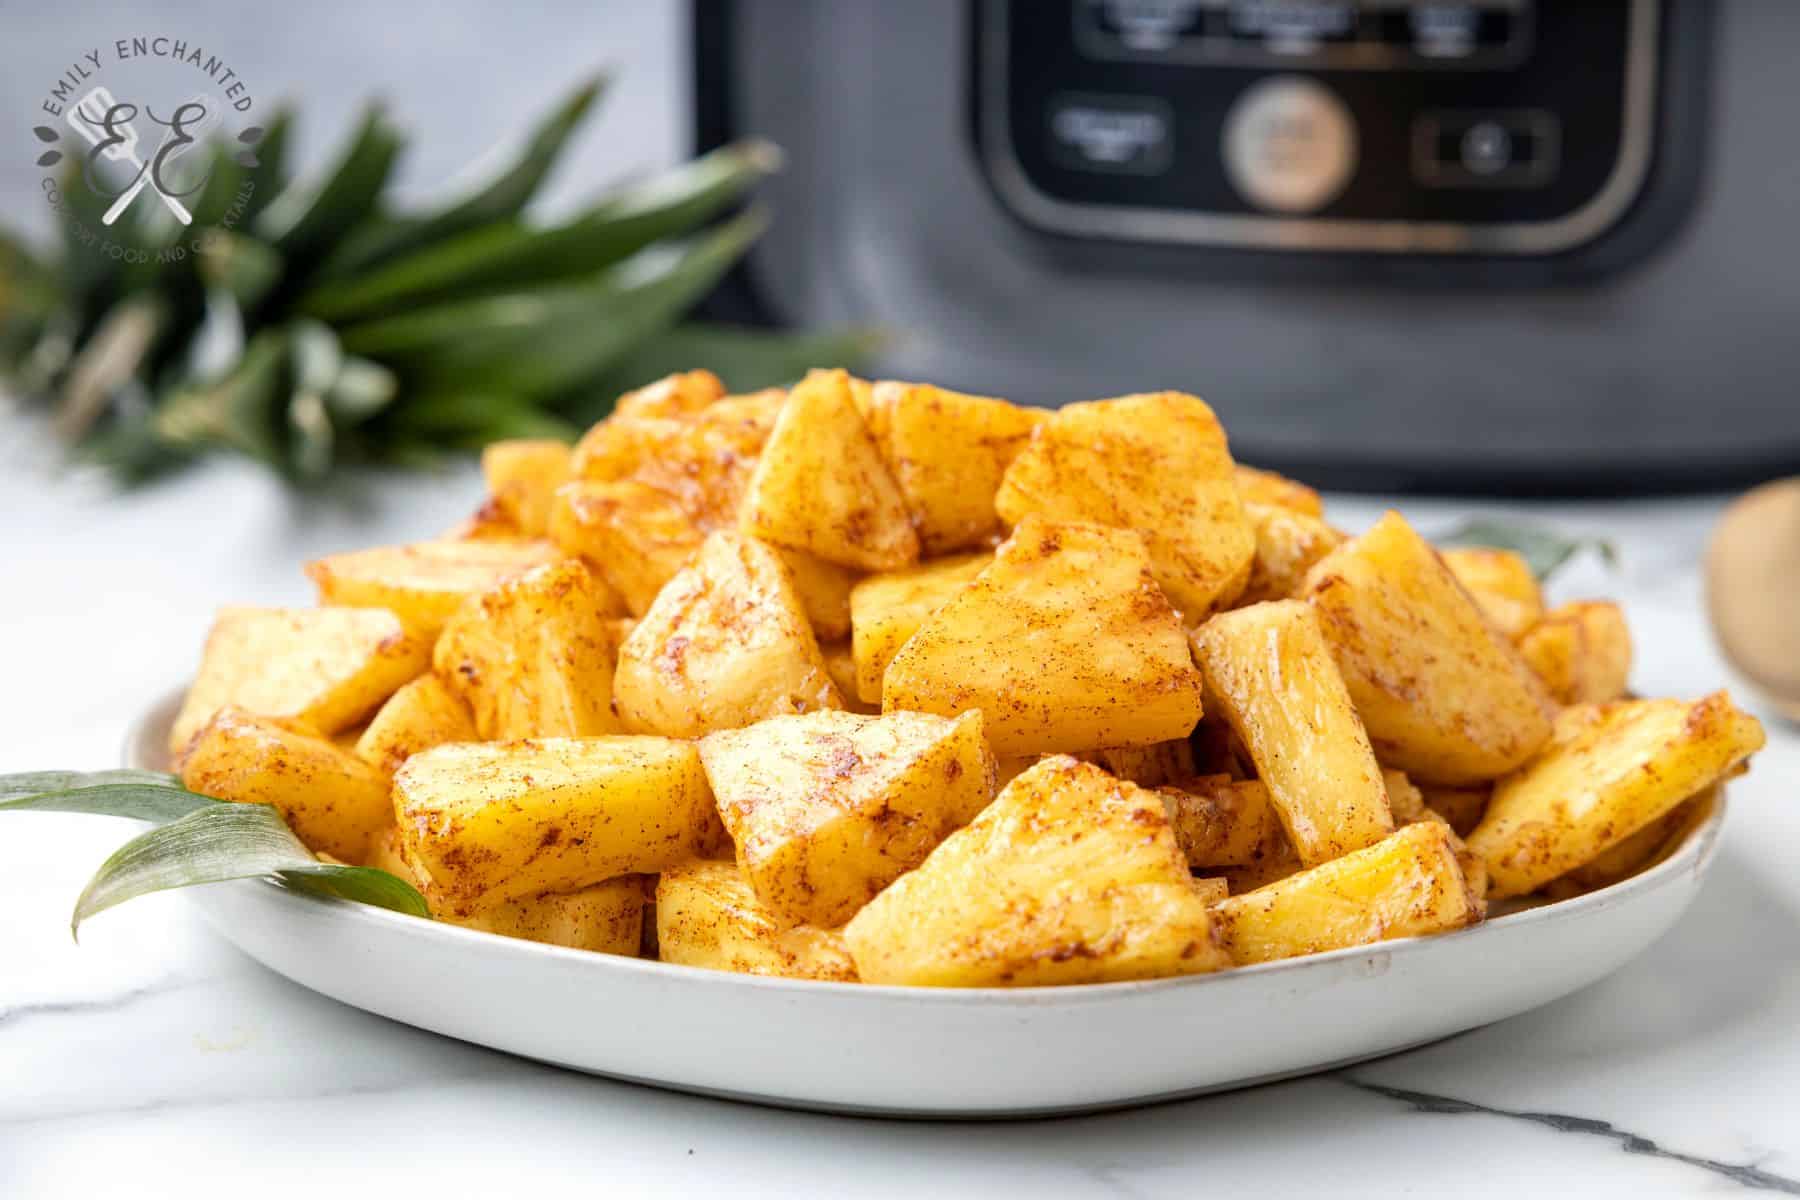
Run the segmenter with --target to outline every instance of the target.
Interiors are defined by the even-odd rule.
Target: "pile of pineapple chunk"
[[[1235,463],[1216,415],[1197,397],[1164,391],[1042,410],[938,388],[817,371],[791,389],[732,396],[706,371],[673,376],[629,395],[578,443],[500,442],[483,457],[492,499],[467,525],[431,541],[338,554],[309,565],[319,608],[221,610],[169,745],[188,788],[226,800],[273,804],[316,853],[384,868],[416,883],[439,920],[547,943],[733,971],[821,980],[957,987],[1077,984],[1197,973],[1469,926],[1492,898],[1561,897],[1616,881],[1652,862],[1702,814],[1711,790],[1762,744],[1761,728],[1720,693],[1696,701],[1624,699],[1632,647],[1619,607],[1596,600],[1548,610],[1525,561],[1503,550],[1435,550],[1394,512],[1357,538],[1330,526],[1312,489]]]

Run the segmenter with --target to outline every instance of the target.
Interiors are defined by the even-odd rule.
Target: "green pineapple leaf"
[[[133,769],[96,772],[44,771],[0,776],[0,811],[37,811],[117,816],[165,824],[193,811],[220,802],[185,790],[174,775]]]
[[[372,213],[403,144],[379,105],[368,105],[341,158],[315,189],[287,188],[259,215],[255,231],[301,271],[314,267],[336,241]]]
[[[737,261],[766,227],[766,218],[754,210],[677,246],[655,246],[584,281],[454,302],[346,329],[343,343],[351,351],[394,364],[424,393],[469,392],[542,397],[603,371],[636,346],[671,325]]]
[[[288,384],[289,342],[284,330],[269,329],[255,334],[236,365],[220,378],[175,389],[162,400],[153,420],[154,437],[163,445],[191,453],[213,449],[231,449],[260,460],[286,474],[289,467],[284,426]]]
[[[124,901],[162,890],[249,878],[275,878],[301,891],[365,903],[420,917],[430,916],[426,901],[410,884],[382,870],[319,861],[293,833],[273,807],[246,803],[210,803],[133,838],[105,861],[78,898],[70,925],[73,933],[89,918]]]
[[[652,181],[626,188],[561,226],[543,230],[527,229],[509,222],[491,225],[423,248],[361,277],[325,282],[300,299],[300,309],[332,321],[358,321],[421,303],[436,303],[481,292],[520,287],[582,276],[619,261],[657,241],[688,232],[735,200],[779,163],[779,155],[767,143],[751,142],[722,148]]]
[[[1603,538],[1569,536],[1549,527],[1524,521],[1485,517],[1471,519],[1447,533],[1432,539],[1439,546],[1473,546],[1513,551],[1522,557],[1540,582],[1547,581],[1582,549],[1593,549],[1609,567],[1617,565],[1618,554],[1614,544]]]
[[[532,199],[566,145],[604,91],[609,80],[602,74],[581,85],[539,124],[514,162],[478,189],[432,213],[402,216],[371,222],[351,232],[320,267],[320,278],[343,280],[420,247],[433,246],[467,231],[516,217]]]

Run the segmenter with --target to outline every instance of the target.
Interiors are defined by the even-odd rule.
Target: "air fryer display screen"
[[[1582,244],[1623,216],[1648,170],[1654,118],[1659,6],[1652,0],[1600,0],[1584,4],[1345,2],[1338,0],[981,0],[977,7],[974,94],[977,144],[983,167],[1002,202],[1025,223],[1053,232],[1091,237],[1286,250],[1551,254]]]

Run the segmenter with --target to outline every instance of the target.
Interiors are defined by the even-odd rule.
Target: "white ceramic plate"
[[[250,881],[200,888],[193,896],[214,927],[247,954],[304,987],[400,1022],[542,1061],[634,1082],[798,1108],[895,1116],[996,1118],[1062,1114],[1171,1099],[1327,1069],[1402,1050],[1533,1009],[1599,980],[1645,949],[1686,910],[1714,856],[1725,808],[1722,795],[1665,861],[1628,880],[1579,898],[1499,917],[1465,931],[1172,980],[1033,989],[914,989],[759,978],[551,947],[291,891],[273,882]],[[127,765],[161,769],[174,696],[147,715],[127,745]]]

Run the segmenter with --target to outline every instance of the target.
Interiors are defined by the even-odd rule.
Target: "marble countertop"
[[[567,1073],[414,1030],[320,998],[266,971],[211,934],[182,896],[147,897],[94,920],[74,945],[66,916],[87,874],[133,827],[100,818],[36,814],[5,819],[0,853],[0,1197],[227,1195],[361,1185],[415,1195],[527,1195],[578,1180],[617,1195],[913,1195],[921,1192],[1123,1196],[1264,1195],[1718,1195],[1745,1188],[1800,1193],[1800,804],[1800,737],[1759,708],[1771,731],[1771,746],[1735,790],[1723,850],[1702,896],[1666,939],[1606,981],[1541,1010],[1422,1049],[1327,1075],[1143,1110],[1047,1122],[965,1125],[828,1118],[689,1097]],[[298,562],[322,551],[429,534],[473,507],[480,485],[471,470],[367,483],[296,503],[250,469],[222,464],[118,502],[96,481],[47,471],[44,449],[15,431],[0,449],[0,561],[7,563],[0,595],[0,771],[113,765],[128,722],[190,669],[211,610],[222,599],[283,604],[311,599]],[[1618,575],[1582,562],[1558,580],[1557,595],[1621,594],[1640,644],[1635,684],[1644,693],[1694,695],[1729,679],[1702,623],[1697,560],[1719,500],[1540,506],[1408,501],[1406,511],[1429,534],[1470,511],[1521,511],[1617,540],[1624,556]],[[1339,524],[1360,528],[1379,506],[1345,498],[1330,505]]]

